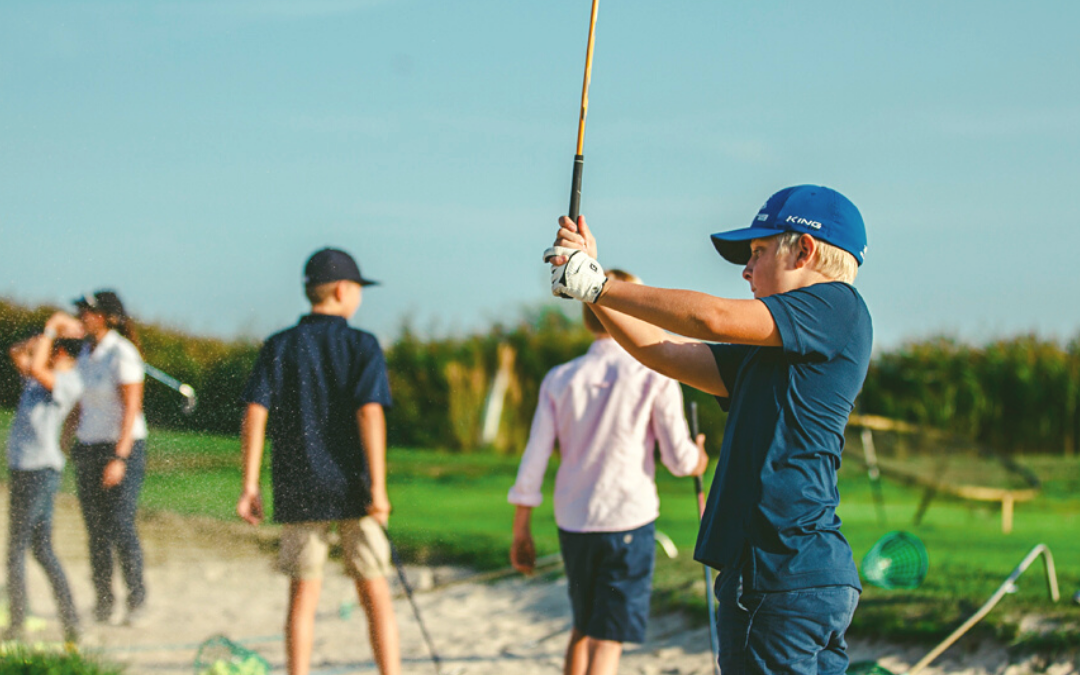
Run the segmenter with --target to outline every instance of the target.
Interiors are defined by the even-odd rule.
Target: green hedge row
[[[861,411],[905,420],[955,432],[1005,453],[1044,452],[1074,454],[1080,432],[1080,340],[1063,345],[1030,335],[975,346],[942,337],[911,343],[875,356],[860,402]],[[479,449],[519,453],[527,438],[540,381],[550,368],[584,353],[592,339],[580,322],[546,307],[510,326],[498,325],[486,333],[458,338],[424,339],[407,326],[392,345],[385,345],[395,405],[388,413],[388,430],[391,444],[468,451]],[[200,403],[193,416],[181,416],[177,394],[151,382],[146,389],[146,413],[152,425],[236,434],[242,410],[238,397],[258,351],[257,343],[202,338],[154,325],[140,325],[145,360],[195,387]],[[19,338],[40,329],[52,308],[24,306],[0,299],[0,345],[4,350]],[[500,365],[509,374],[498,435],[481,444],[481,428],[488,395]],[[700,401],[701,422],[712,452],[717,451],[725,417],[709,397],[695,391],[684,390],[688,401]],[[15,406],[22,386],[8,359],[0,359],[0,406]]]
[[[1032,452],[1074,455],[1080,430],[1078,403],[1080,388],[1080,338],[1063,345],[1030,334],[974,346],[944,337],[909,343],[875,358],[861,396],[863,411],[936,427],[971,438],[995,450],[1010,454]]]

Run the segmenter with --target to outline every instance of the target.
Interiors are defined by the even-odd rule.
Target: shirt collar
[[[624,351],[615,339],[608,337],[596,338],[589,348],[588,353],[597,355],[617,353]]]
[[[311,313],[301,317],[299,324],[328,323],[347,323],[347,320],[343,317],[334,315],[315,313]]]
[[[113,329],[109,329],[103,338],[94,345],[93,351],[96,352],[100,350],[108,349],[119,342],[121,336]]]

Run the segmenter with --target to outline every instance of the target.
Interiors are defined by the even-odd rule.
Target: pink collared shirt
[[[570,532],[607,532],[633,529],[654,521],[660,512],[655,480],[654,448],[659,445],[661,461],[676,476],[687,476],[697,467],[699,451],[691,439],[684,414],[681,390],[676,382],[643,366],[610,338],[597,339],[585,355],[551,370],[543,380],[528,442],[508,502],[534,508],[542,503],[541,488],[547,465],[557,440],[562,457],[556,478],[554,500],[557,527]]]

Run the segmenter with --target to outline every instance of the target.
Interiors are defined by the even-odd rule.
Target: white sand
[[[277,672],[283,672],[284,650],[281,635],[288,582],[271,568],[276,547],[273,526],[255,530],[239,522],[233,524],[161,514],[145,518],[140,524],[146,550],[149,610],[139,627],[94,624],[91,617],[93,601],[82,523],[75,500],[67,494],[58,499],[54,538],[84,621],[83,650],[101,653],[105,659],[126,665],[129,674],[191,675],[198,644],[219,632],[262,654]],[[559,674],[568,631],[569,611],[564,579],[552,575],[529,579],[513,576],[487,583],[472,581],[463,570],[409,568],[422,616],[443,662],[442,673],[484,674]],[[363,613],[355,607],[355,590],[336,564],[330,563],[317,618],[313,673],[324,675],[374,672]],[[628,645],[620,672],[646,675],[712,673],[707,628],[694,627],[677,614],[653,618],[645,645]],[[1034,657],[1011,663],[1004,649],[993,645],[972,645],[962,640],[925,672],[929,675],[944,673],[1023,675],[1030,673],[1065,675],[1080,673],[1075,658],[1047,664]],[[403,643],[404,672],[411,674],[433,674],[435,670],[408,602],[402,596],[395,605]],[[46,625],[31,638],[47,642],[60,639],[60,630],[48,585],[35,562],[28,560],[31,607]],[[887,644],[855,642],[851,650],[852,661],[880,657],[882,665],[899,674],[926,653],[927,648],[898,648]],[[7,494],[0,490],[0,519],[6,522]],[[123,594],[117,573],[118,605],[122,605]]]

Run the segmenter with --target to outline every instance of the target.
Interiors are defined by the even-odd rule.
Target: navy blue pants
[[[146,593],[143,576],[143,555],[135,524],[138,498],[145,474],[145,441],[136,441],[128,461],[125,476],[120,484],[110,489],[103,488],[102,480],[105,467],[115,455],[115,444],[78,444],[71,453],[77,470],[77,489],[88,537],[90,561],[98,611],[112,608],[114,601],[112,582],[115,549],[128,593],[127,606],[131,610],[145,603]]]
[[[730,571],[725,569],[717,579],[719,665],[725,675],[843,675],[848,667],[847,647],[844,636],[858,602],[858,590],[849,586],[830,586],[780,592],[753,592],[743,590],[742,575],[737,569]]]
[[[27,609],[25,573],[25,554],[28,547],[44,571],[52,587],[60,619],[65,631],[77,629],[78,621],[69,585],[62,568],[53,550],[51,540],[54,497],[59,487],[60,473],[53,468],[27,471],[15,470],[10,471],[10,517],[7,568],[7,581],[10,606],[10,626],[17,630],[24,622]]]

